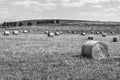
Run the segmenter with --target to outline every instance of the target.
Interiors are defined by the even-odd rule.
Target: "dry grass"
[[[81,58],[79,57],[81,49],[81,46],[86,42],[87,38],[87,36],[73,35],[64,35],[58,36],[51,38],[52,37],[47,37],[47,35],[41,34],[42,35],[34,34],[28,34],[22,35],[24,34],[20,35],[16,35],[18,36],[13,35],[7,36],[1,36],[0,39],[0,80],[119,80],[120,78],[120,59],[118,58],[112,58],[115,57],[119,57],[120,55],[120,49],[119,51],[120,42],[115,43],[111,43],[112,39],[113,36],[108,36],[104,38],[103,37],[98,35],[94,36],[94,40],[105,41],[108,45],[109,47],[110,59],[106,59],[99,61],[92,60]]]

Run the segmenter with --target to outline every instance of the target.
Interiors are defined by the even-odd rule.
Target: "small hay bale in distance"
[[[60,35],[60,33],[59,32],[55,32],[55,35]]]
[[[118,42],[119,40],[119,36],[114,36],[113,38],[113,42]]]
[[[107,35],[108,34],[104,33],[103,32],[102,37],[106,37]]]
[[[94,33],[99,34],[98,30],[97,32]]]
[[[13,33],[13,35],[18,35],[20,33],[18,31],[14,30]]]
[[[83,32],[82,31],[81,35],[84,36],[87,34]]]
[[[114,34],[113,30],[111,33],[112,34]]]
[[[94,35],[88,35],[88,40],[93,40]]]
[[[108,48],[107,44],[103,43],[105,42],[96,41],[90,40],[92,41],[88,41],[84,44],[83,45],[81,51],[81,56],[84,57],[91,59],[100,60],[104,58],[110,57],[109,56],[108,52]]]
[[[62,34],[62,31],[59,31],[60,34]]]
[[[54,33],[53,32],[49,32],[48,35],[48,37],[54,37]]]
[[[49,32],[50,31],[45,31],[45,34],[48,34]]]
[[[95,31],[91,31],[92,35],[94,32]]]
[[[28,33],[28,30],[23,30],[23,33]]]
[[[72,31],[73,34],[76,34],[76,31]]]
[[[101,31],[100,30],[100,34],[103,34],[105,32]]]
[[[10,32],[8,31],[4,31],[4,35],[9,36],[10,34]]]

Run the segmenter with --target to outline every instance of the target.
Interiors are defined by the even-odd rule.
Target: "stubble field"
[[[0,35],[0,80],[119,80],[120,78],[120,60],[119,55],[120,57],[120,42],[111,42],[114,35],[110,35],[106,37],[102,37],[101,35],[95,35],[94,40],[103,41],[109,46],[109,50],[110,58],[101,60],[99,61],[95,60],[91,60],[80,57],[82,44],[83,45],[87,40],[87,36],[82,36],[79,34],[61,34],[60,36],[50,37],[44,34],[19,34],[21,35],[16,35],[4,36]]]

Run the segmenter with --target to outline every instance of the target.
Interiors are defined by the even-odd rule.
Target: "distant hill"
[[[33,26],[49,26],[47,25],[52,26],[74,26],[72,27],[76,26],[80,27],[89,26],[87,27],[91,26],[104,27],[111,27],[118,26],[116,27],[120,26],[120,22],[116,22],[104,21],[94,21],[80,20],[71,20],[57,19],[42,19],[38,20],[27,20],[21,21],[9,22],[5,22],[0,25],[1,28],[5,28],[18,27]]]

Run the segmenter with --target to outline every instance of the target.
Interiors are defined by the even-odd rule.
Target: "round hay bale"
[[[59,32],[55,32],[55,35],[60,35],[60,33]]]
[[[114,36],[113,38],[113,42],[118,42],[119,40],[119,36]]]
[[[50,31],[45,31],[45,34],[48,34],[49,32]]]
[[[114,34],[113,30],[111,33],[112,34]]]
[[[88,40],[93,40],[94,35],[88,35]]]
[[[95,31],[91,31],[92,35],[94,32]]]
[[[59,31],[60,34],[62,34],[62,31]]]
[[[76,31],[71,32],[74,34],[76,34]]]
[[[104,32],[102,31],[100,31],[100,34],[104,34]]]
[[[71,31],[68,31],[68,33],[71,33]]]
[[[17,31],[13,31],[13,35],[18,35],[20,33]]]
[[[108,51],[108,47],[104,42],[94,41],[87,41],[82,47],[81,52],[81,56],[91,59],[102,60],[100,59],[105,58],[109,57]]]
[[[23,33],[28,33],[28,30],[23,30]]]
[[[107,35],[108,34],[104,33],[103,32],[102,37],[106,37]]]
[[[87,34],[83,32],[82,31],[81,35],[84,36]]]
[[[29,31],[28,29],[28,32],[32,32],[31,28]]]
[[[54,33],[50,32],[48,33],[48,37],[54,37]]]
[[[99,34],[99,32],[94,32],[97,34]]]
[[[4,31],[4,35],[9,36],[10,34],[10,32],[8,31]]]

